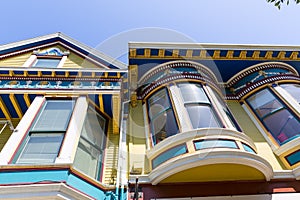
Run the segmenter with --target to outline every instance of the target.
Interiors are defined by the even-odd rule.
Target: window
[[[85,119],[79,142],[74,162],[74,167],[91,177],[99,180],[101,173],[102,168],[102,164],[103,152],[105,148],[106,138],[106,134],[105,130],[106,124],[106,119],[103,117],[96,111],[93,108],[89,107]]]
[[[219,139],[209,139],[205,140],[201,140],[197,141],[194,142],[195,148],[196,150],[200,150],[210,148],[231,148],[238,149],[238,147],[235,141],[231,140]]]
[[[284,89],[299,103],[300,103],[300,85],[294,84],[281,84],[283,85],[279,85]]]
[[[158,156],[152,160],[152,166],[153,170],[155,168],[164,162],[165,162],[170,159],[186,153],[188,152],[186,145],[187,144],[181,144],[168,150],[162,153]]]
[[[170,101],[168,94],[167,89],[162,89],[152,95],[148,100],[148,104],[150,127],[152,135],[152,137],[154,145],[158,143],[167,137],[171,136],[178,133],[179,131],[174,114]]]
[[[56,68],[60,62],[61,60],[61,58],[40,58],[38,57],[35,62],[32,66],[32,67],[39,68]]]
[[[59,152],[63,139],[66,132],[73,109],[74,105],[74,100],[47,100],[44,105],[42,109],[36,118],[34,123],[29,132],[28,138],[23,145],[23,147],[16,161],[17,164],[27,164],[54,163],[57,156]]]
[[[247,101],[252,109],[268,131],[269,131],[275,140],[281,145],[287,142],[296,137],[300,137],[300,125],[299,121],[291,111],[280,101],[277,98],[269,89],[264,89],[249,97]]]
[[[200,84],[192,83],[179,83],[178,86],[180,90],[182,97],[183,98],[185,107],[189,115],[190,119],[191,122],[194,129],[200,128],[217,127],[221,127],[220,123],[217,118],[212,108],[212,106],[205,92]]]

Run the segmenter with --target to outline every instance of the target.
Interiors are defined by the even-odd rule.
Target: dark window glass
[[[174,114],[167,91],[166,89],[162,89],[154,94],[147,100],[148,104],[148,109],[151,131],[152,137],[154,145],[158,143],[164,139],[168,137],[178,133],[179,130],[176,121]]]
[[[276,96],[267,89],[265,89],[249,97],[247,100],[253,110],[269,132],[270,132],[276,141],[281,145],[287,142],[296,137],[300,137],[300,125],[299,121],[290,110],[287,109],[283,103],[276,99]]]

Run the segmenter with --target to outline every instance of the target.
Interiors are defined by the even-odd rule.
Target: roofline
[[[115,59],[101,52],[96,49],[94,49],[74,39],[60,32],[56,32],[58,33],[47,34],[49,35],[40,36],[33,38],[23,40],[16,42],[0,45],[0,51],[18,47],[23,45],[27,45],[32,43],[39,42],[50,39],[59,38],[68,42],[93,55],[108,63],[113,65],[121,69],[127,68],[126,64]]]
[[[290,51],[300,51],[300,46],[298,45],[281,45],[259,44],[228,44],[206,43],[183,43],[155,42],[129,42],[129,49],[132,48],[146,48],[167,49],[196,49],[227,50],[269,50]]]

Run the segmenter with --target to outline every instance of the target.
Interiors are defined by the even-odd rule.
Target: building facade
[[[129,43],[128,54],[128,66],[90,48],[61,33],[53,34],[0,46],[0,121],[1,125],[0,142],[0,199],[185,199],[214,200],[225,199],[246,200],[259,199],[263,200],[300,199],[300,100],[299,55],[300,47],[294,46],[189,44],[153,43]]]

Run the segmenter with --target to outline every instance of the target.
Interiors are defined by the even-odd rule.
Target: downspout
[[[116,188],[115,195],[116,193],[116,198],[120,200],[124,200],[124,188],[126,184],[127,186],[127,148],[126,143],[127,137],[126,139],[127,130],[128,110],[128,108],[130,101],[127,101],[122,103],[122,107],[121,108],[122,112],[121,117],[120,136],[119,141],[118,163],[117,171],[116,184]],[[125,198],[126,200],[127,198],[127,194]]]

